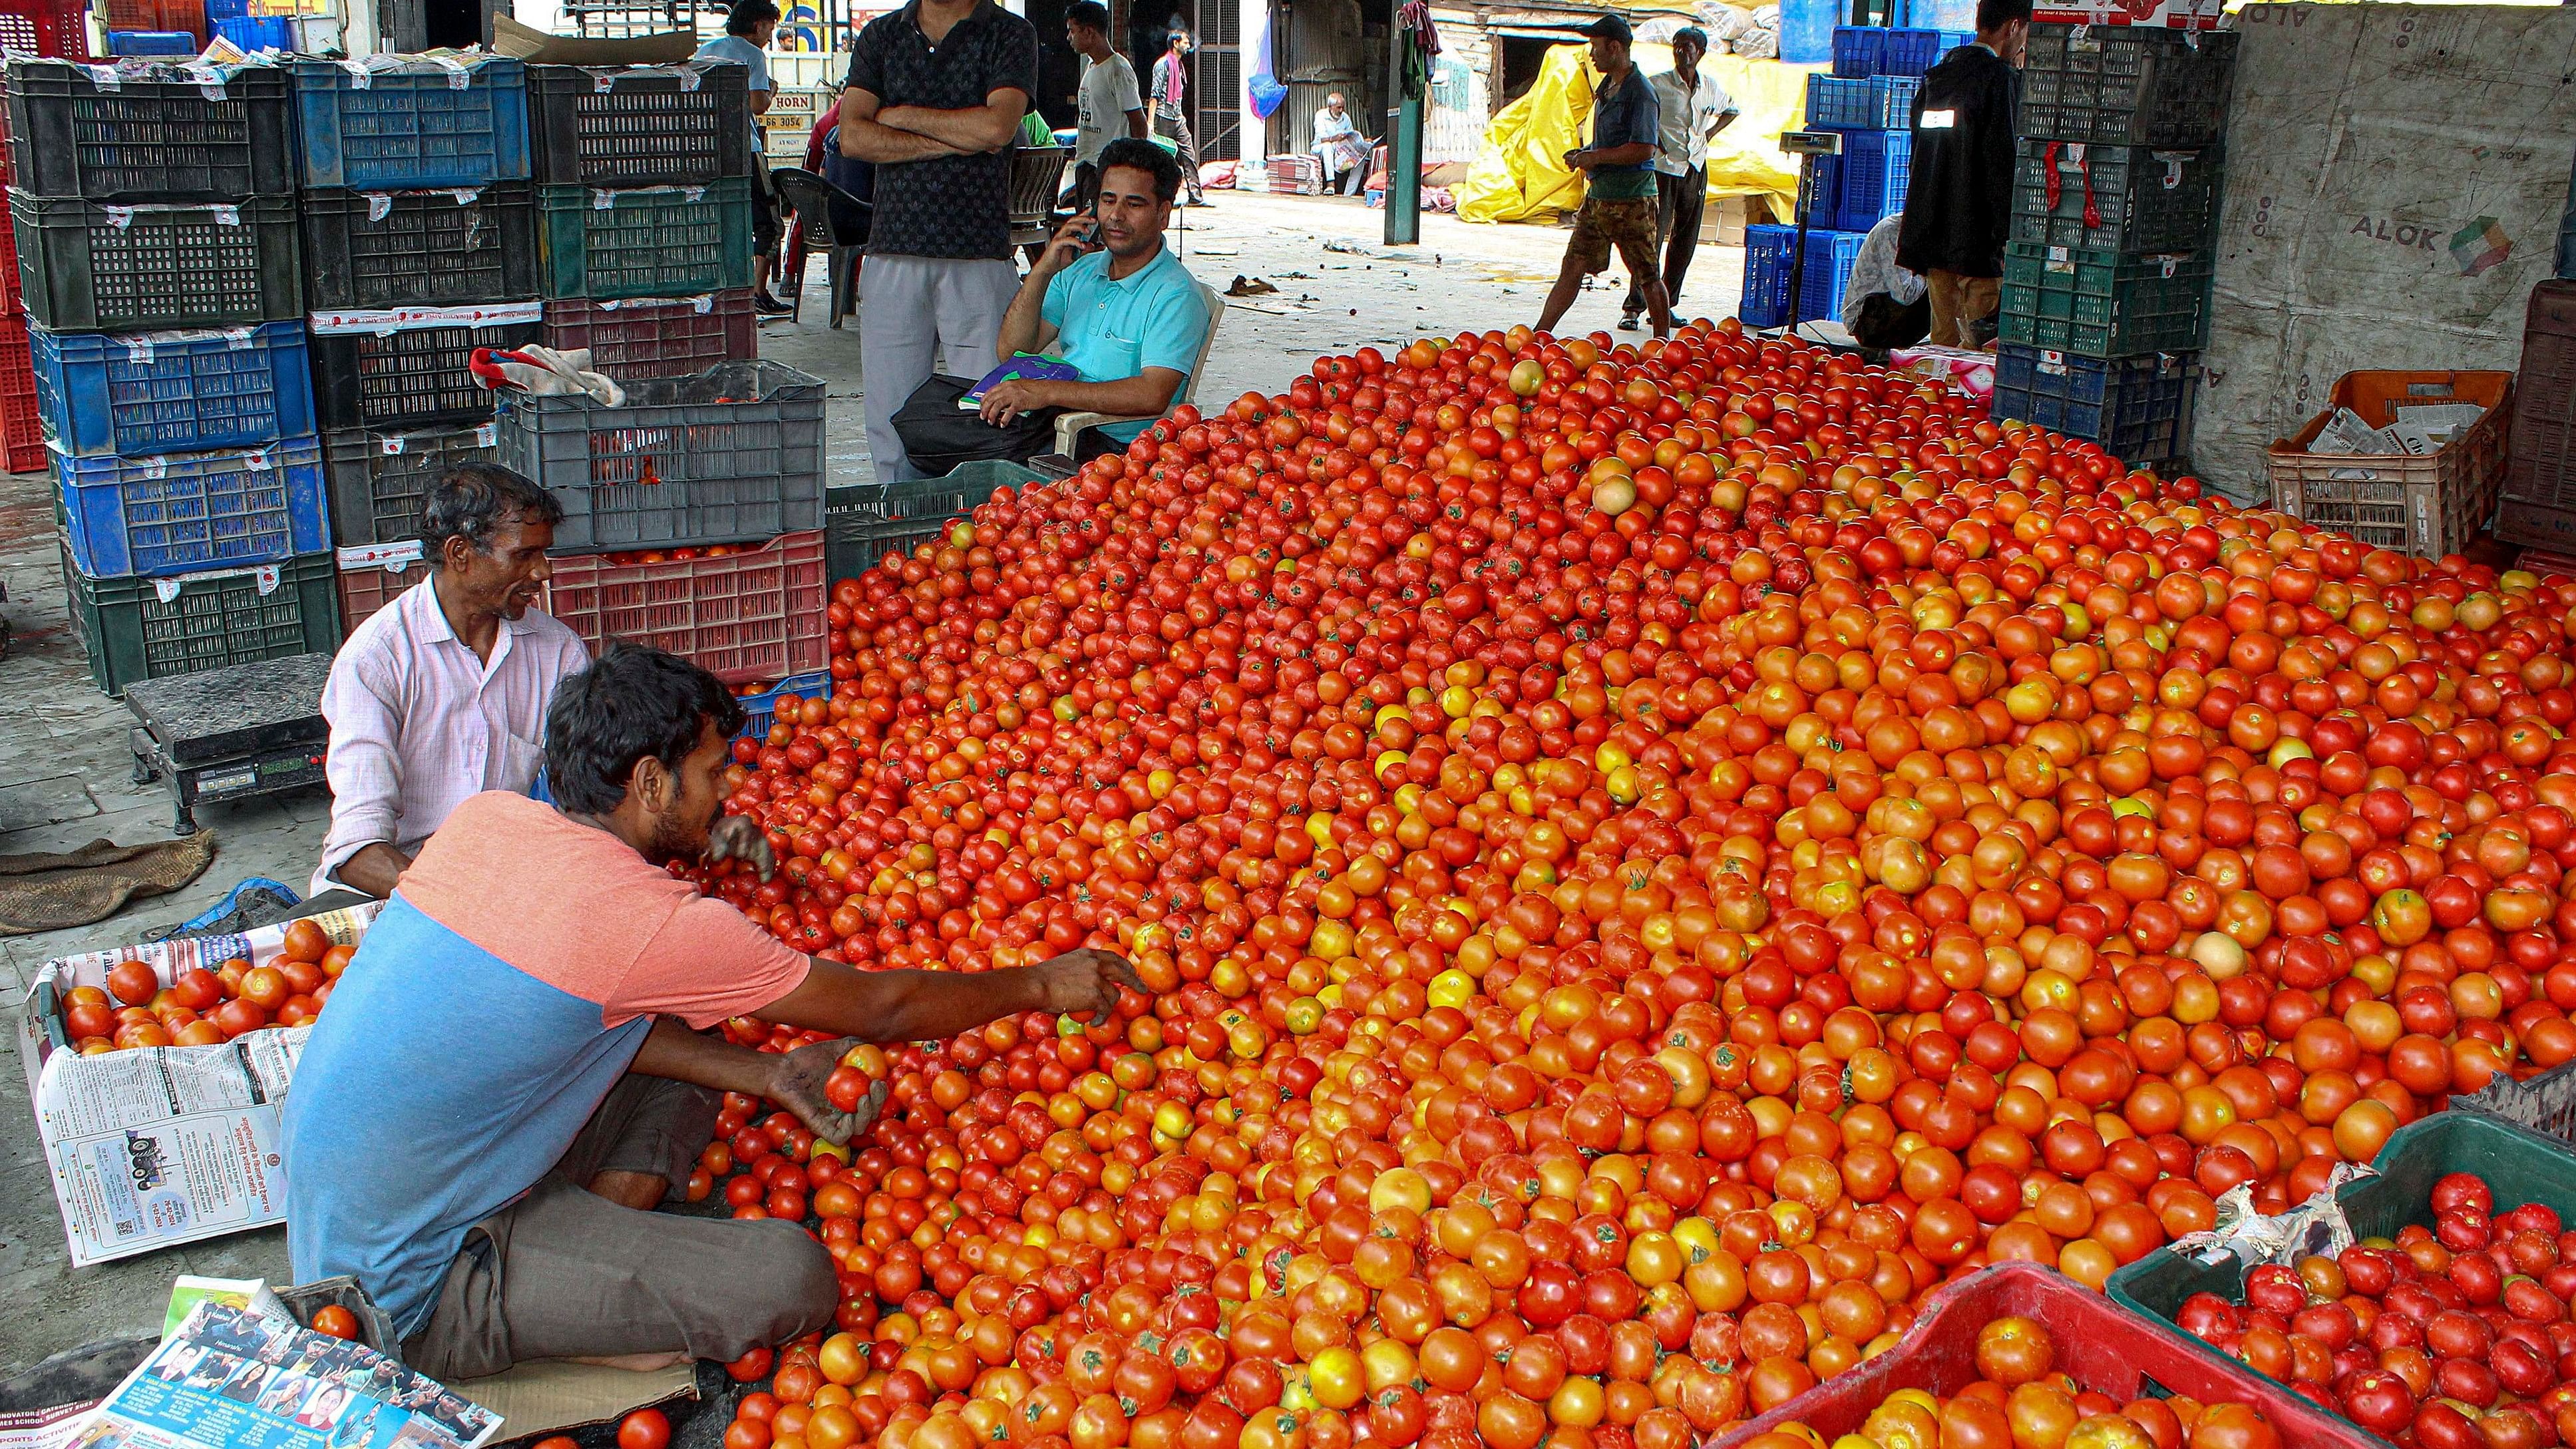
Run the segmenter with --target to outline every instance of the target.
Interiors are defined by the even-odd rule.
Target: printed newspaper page
[[[278,1143],[278,1107],[308,1031],[298,1028],[248,1033],[222,1049],[156,1048],[83,1056],[58,1052],[43,1071],[35,1106],[75,1264],[80,1266],[253,1227],[282,1218],[284,1175]]]
[[[428,1378],[405,1369],[366,1347],[209,1299],[195,1308],[180,1332],[166,1339],[99,1407],[70,1443],[77,1449],[423,1449],[476,1449],[498,1433],[499,1417]]]

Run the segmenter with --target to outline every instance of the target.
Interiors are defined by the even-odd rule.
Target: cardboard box
[[[1698,240],[1701,245],[1743,246],[1747,222],[1746,197],[1731,194],[1708,203],[1703,211]]]
[[[261,966],[278,957],[287,927],[283,923],[243,933],[144,944],[49,961],[36,975],[18,1021],[20,1054],[45,1160],[65,1225],[71,1263],[83,1266],[280,1222],[284,1213],[278,1110],[309,1028],[260,1030],[216,1046],[133,1049],[86,1056],[75,1050],[61,1021],[63,997],[76,986],[104,986],[110,968],[127,960],[143,961],[166,987],[186,970],[243,958]],[[368,904],[311,918],[335,944],[355,944],[381,907]]]
[[[694,30],[663,32],[649,35],[619,38],[565,36],[535,29],[504,15],[493,15],[493,51],[528,63],[584,66],[675,65],[689,61],[701,43]]]

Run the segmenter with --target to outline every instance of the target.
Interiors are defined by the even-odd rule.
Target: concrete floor
[[[1173,242],[1196,276],[1223,292],[1238,275],[1267,279],[1279,291],[1229,304],[1197,398],[1219,405],[1248,389],[1276,391],[1322,354],[1536,320],[1568,233],[1540,226],[1473,226],[1444,215],[1424,216],[1421,245],[1396,251],[1380,247],[1384,214],[1344,200],[1215,193],[1212,207],[1177,212]],[[70,850],[99,837],[129,843],[167,838],[173,813],[166,786],[133,784],[125,707],[95,691],[65,614],[48,476],[0,474],[0,608],[16,639],[0,670],[0,854]],[[0,1378],[67,1347],[154,1329],[175,1274],[287,1279],[283,1229],[253,1232],[77,1271],[68,1267],[59,1217],[38,1151],[22,1075],[14,1062],[0,1068],[0,1305]],[[243,877],[266,876],[303,888],[327,824],[327,800],[311,792],[200,812],[221,843],[214,865],[192,886],[82,929],[0,939],[0,998],[12,1010],[44,960],[125,943],[208,909]],[[764,327],[761,352],[828,380],[827,463],[834,484],[870,479],[860,414],[861,381],[855,318],[837,332],[822,325],[820,280],[805,295],[811,321]],[[1742,249],[1702,247],[1682,315],[1730,316],[1741,285]],[[1624,279],[1586,292],[1566,321],[1567,331],[1611,327]]]

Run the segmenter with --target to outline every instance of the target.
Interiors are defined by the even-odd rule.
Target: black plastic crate
[[[2199,148],[2219,142],[2224,132],[2239,39],[2233,31],[2189,32],[2148,27],[2046,23],[2030,27],[2018,119],[2020,135],[2092,143]]]
[[[530,67],[530,124],[536,179],[543,184],[612,187],[702,183],[749,176],[753,160],[745,66],[695,64],[663,67],[580,67],[547,65]]]
[[[1994,418],[2025,420],[2072,438],[2092,440],[2119,459],[2148,461],[2174,458],[2186,451],[2198,373],[2196,358],[2157,355],[2108,361],[2002,343],[1996,353],[1991,411]]]
[[[239,203],[113,206],[87,201],[37,197],[13,190],[10,205],[24,305],[35,321],[60,331],[146,331],[300,319],[304,314],[294,196],[255,196]]]
[[[2025,137],[2019,140],[2008,241],[2042,246],[2097,249],[2134,253],[2196,250],[2211,243],[2217,216],[2222,166],[2218,150],[2156,150],[2145,147],[2111,146]]]
[[[496,460],[496,425],[488,422],[460,427],[387,434],[360,430],[334,430],[323,437],[334,545],[343,548],[399,542],[416,538],[427,494],[449,467],[462,463]]]
[[[17,187],[34,195],[101,200],[226,199],[294,190],[294,130],[286,76],[272,67],[248,67],[223,76],[162,65],[104,90],[80,64],[19,56],[7,62],[10,143]]]
[[[2207,342],[2214,261],[2211,251],[2127,256],[2115,251],[2008,244],[2000,287],[1999,337],[2002,341],[2093,357],[2121,357],[2154,352],[2198,352]]]
[[[538,296],[534,190],[528,182],[508,182],[468,191],[361,192],[334,190],[306,191],[301,209],[307,305],[313,309],[378,308],[525,299]]]
[[[537,342],[542,334],[534,303],[407,310],[373,316],[366,313],[317,314],[311,341],[317,384],[316,409],[322,428],[399,431],[432,424],[482,420],[492,415],[495,396],[475,382],[468,363],[475,348],[511,349]]]
[[[341,640],[333,554],[326,552],[298,556],[280,563],[212,571],[169,579],[136,578],[90,579],[74,567],[66,543],[60,565],[74,631],[83,643],[94,682],[114,697],[138,680],[187,674],[303,653],[333,653]]]

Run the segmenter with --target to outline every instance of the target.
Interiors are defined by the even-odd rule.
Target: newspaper
[[[67,1045],[59,1021],[61,997],[74,987],[102,984],[110,967],[124,960],[144,961],[166,985],[187,969],[239,958],[263,965],[277,957],[285,931],[276,925],[248,933],[150,944],[51,961],[39,971],[18,1027],[29,1092],[74,1267],[280,1222],[284,1214],[284,1173],[279,1143],[279,1107],[310,1029],[264,1029],[216,1046],[151,1048],[83,1055]],[[375,912],[372,905],[316,919],[335,942],[355,943]]]
[[[178,1332],[166,1339],[96,1408],[71,1443],[78,1449],[414,1449],[476,1449],[497,1434],[502,1420],[485,1408],[357,1343],[312,1332],[292,1323],[209,1298],[196,1306]]]

